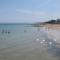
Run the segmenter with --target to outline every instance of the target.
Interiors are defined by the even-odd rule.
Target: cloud
[[[0,22],[40,22],[40,21],[46,21],[50,19],[55,19],[60,17],[60,14],[59,11],[57,12],[56,10],[55,12],[46,12],[46,11],[33,11],[33,10],[26,10],[26,9],[14,9],[14,11],[11,10],[9,11],[9,14],[6,13],[5,15],[4,14],[0,16]],[[2,11],[1,15],[4,12]],[[10,14],[10,13],[12,13]],[[12,14],[12,15],[11,15]]]
[[[17,17],[23,20],[25,20],[23,19],[30,21],[28,20],[33,21],[43,21],[48,19],[48,16],[46,12],[40,11],[32,11],[21,9],[16,9],[17,15]]]
[[[59,11],[57,12],[58,11],[51,12],[39,11],[33,11],[21,9],[17,9],[16,12],[19,12],[17,14],[18,18],[22,19],[23,21],[24,19],[28,21],[30,20],[31,21],[46,21],[50,19],[56,19],[60,17],[60,15]]]
[[[32,12],[32,11],[21,9],[16,9],[16,12],[23,13],[31,14]]]
[[[46,13],[42,11],[34,11],[30,10],[32,11],[21,9],[16,9],[16,12],[21,13],[29,14],[36,15],[46,15]]]

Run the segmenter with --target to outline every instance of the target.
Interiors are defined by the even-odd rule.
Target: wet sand
[[[4,53],[0,56],[0,60],[57,60],[59,58],[56,58],[47,53],[48,52],[44,49],[40,48],[39,50],[37,49],[32,50],[30,49],[29,51],[25,51],[27,50],[26,48],[24,52],[22,49],[22,51],[19,49],[15,49],[11,50],[10,48],[10,50],[6,50],[5,53]],[[20,51],[21,51],[21,52],[20,53]],[[5,54],[6,54],[6,55],[5,56]]]

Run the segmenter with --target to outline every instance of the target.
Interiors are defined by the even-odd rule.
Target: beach
[[[54,38],[58,44],[59,42],[60,44],[60,24],[45,24],[44,26],[46,30],[47,28],[48,34],[49,36]]]
[[[56,30],[60,30],[60,24],[44,24],[44,25],[46,28]]]
[[[58,38],[57,33],[60,33],[60,31],[57,31],[49,29],[46,27],[33,27],[29,25],[23,24],[0,24],[0,60],[59,60],[60,58],[60,48],[56,45],[59,45],[57,41],[59,41]],[[56,41],[53,39],[58,39]],[[52,33],[51,35],[49,34]]]

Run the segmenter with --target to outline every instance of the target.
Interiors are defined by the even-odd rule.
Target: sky
[[[47,21],[51,19],[55,19],[60,18],[60,0],[0,0],[0,23],[28,23],[26,22],[30,23],[34,22],[32,23],[37,22],[42,22]]]

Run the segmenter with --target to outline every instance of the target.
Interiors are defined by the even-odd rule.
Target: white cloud
[[[50,19],[55,19],[60,17],[60,15],[59,10],[57,13],[56,11],[52,13],[53,12],[48,12],[50,13],[43,11],[31,11],[33,10],[29,11],[31,10],[20,9],[16,9],[16,11],[15,9],[13,13],[11,10],[9,14],[12,12],[13,15],[1,15],[0,18],[0,22],[36,22],[40,21],[38,22],[42,21],[46,21]],[[15,13],[15,14],[14,15],[14,13]]]
[[[56,11],[52,13],[53,12],[49,13],[51,12],[47,13],[49,12],[39,11],[32,11],[20,9],[18,9],[15,11],[19,13],[17,13],[18,18],[22,19],[23,21],[24,19],[28,21],[30,20],[31,21],[46,21],[50,19],[56,19],[60,17],[60,13]]]
[[[21,9],[16,9],[16,12],[23,13],[29,14],[38,15],[45,15],[47,13],[40,11],[34,11],[30,10],[32,11]]]
[[[48,19],[48,14],[46,12],[40,11],[32,11],[21,9],[16,9],[17,15],[16,17],[20,19],[24,20],[24,19],[28,21],[30,20],[31,21],[43,21]]]

